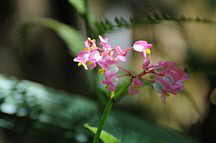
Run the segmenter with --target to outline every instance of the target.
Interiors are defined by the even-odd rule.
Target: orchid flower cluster
[[[130,84],[128,88],[128,93],[133,95],[139,93],[139,88],[143,86],[145,80],[151,83],[154,89],[161,94],[162,99],[165,99],[170,93],[175,95],[178,92],[183,89],[183,82],[188,79],[188,75],[182,70],[178,68],[174,62],[162,61],[156,64],[151,64],[149,56],[151,53],[152,44],[150,44],[146,41],[142,40],[135,42],[132,47],[126,49],[122,49],[119,45],[114,48],[108,43],[108,39],[101,36],[99,36],[99,44],[97,45],[95,40],[89,38],[84,42],[85,48],[81,51],[78,54],[74,59],[75,62],[78,62],[78,66],[83,66],[86,70],[95,68],[99,65],[99,73],[102,73],[104,75],[104,79],[101,83],[110,91],[115,91],[118,84],[118,79],[125,77],[129,77],[130,81]],[[139,53],[142,55],[143,59],[142,72],[135,74],[126,69],[121,66],[121,62],[127,62],[127,55],[129,51],[134,51]],[[146,79],[147,75],[152,75],[153,78],[149,79]],[[120,70],[126,74],[122,75],[118,75]]]

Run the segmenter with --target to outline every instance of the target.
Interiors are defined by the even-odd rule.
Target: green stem
[[[98,128],[96,133],[94,137],[93,143],[98,143],[100,135],[107,119],[110,113],[111,109],[112,109],[113,101],[112,97],[114,97],[114,91],[113,93],[112,91],[111,96],[106,104],[102,117],[100,121],[99,122]]]
[[[91,37],[91,39],[94,35],[93,34],[94,31],[93,30],[93,25],[91,24],[91,20],[89,7],[88,0],[85,0],[85,15],[84,13],[83,17],[85,21],[85,24],[87,37]]]

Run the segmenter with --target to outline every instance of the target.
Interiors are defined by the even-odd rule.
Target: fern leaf
[[[159,12],[153,12],[155,13],[151,13],[142,18],[131,18],[128,20],[122,17],[115,17],[114,22],[110,22],[112,21],[106,19],[95,23],[96,27],[97,34],[103,34],[109,32],[111,32],[120,28],[130,28],[140,26],[147,24],[157,24],[163,21],[167,21],[184,22],[199,22],[211,24],[216,24],[216,21],[204,18],[198,17],[187,17],[183,15],[174,16],[174,15],[167,14],[163,14]]]

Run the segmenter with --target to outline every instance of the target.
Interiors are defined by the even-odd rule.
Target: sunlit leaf
[[[80,14],[84,14],[85,12],[85,8],[86,10],[85,5],[86,0],[69,0],[69,2]]]
[[[120,143],[120,141],[116,138],[107,132],[103,130],[101,133],[100,138],[103,142],[104,143]],[[95,127],[93,127],[87,124],[85,124],[84,127],[88,129],[95,134],[96,134],[97,130],[97,128]]]
[[[69,0],[69,3],[76,9],[79,14],[81,14],[81,15],[85,22],[85,24],[87,28],[87,35],[93,38],[97,37],[98,35],[93,34],[95,33],[95,25],[96,21],[95,17],[93,13],[89,7],[87,1],[88,0]]]
[[[95,103],[90,100],[74,94],[69,94],[65,92],[53,89],[34,82],[29,81],[25,80],[18,80],[13,78],[0,75],[0,100],[1,98],[5,99],[0,104],[0,113],[2,113],[10,115],[15,114],[22,117],[25,116],[30,115],[29,120],[36,118],[38,122],[47,123],[51,125],[55,125],[64,128],[73,127],[78,121],[86,122],[86,119],[97,113],[97,107]],[[1,128],[1,122],[0,125]]]

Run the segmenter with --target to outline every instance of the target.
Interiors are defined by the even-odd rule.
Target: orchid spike
[[[161,94],[161,98],[164,102],[167,97],[167,95],[172,94],[176,95],[180,91],[183,89],[183,82],[188,79],[188,75],[182,70],[178,68],[174,62],[162,61],[157,64],[151,64],[150,59],[148,56],[151,52],[152,44],[151,44],[144,40],[136,41],[131,48],[122,49],[119,45],[114,48],[108,43],[108,39],[101,36],[99,36],[99,45],[96,44],[96,40],[89,38],[84,42],[85,48],[81,51],[78,54],[74,59],[75,63],[76,61],[80,67],[82,65],[86,70],[91,69],[95,69],[93,68],[99,67],[99,73],[104,74],[104,79],[101,83],[110,91],[115,91],[118,84],[119,79],[125,77],[129,77],[131,83],[128,89],[128,94],[136,94],[140,93],[139,88],[143,86],[143,81],[147,81],[150,82],[154,89]],[[144,62],[142,66],[142,70],[139,74],[135,74],[124,68],[120,66],[122,62],[127,62],[127,53],[132,50],[142,53]],[[146,75],[152,74],[153,79],[146,79]],[[119,70],[125,73],[123,76],[118,74]]]

